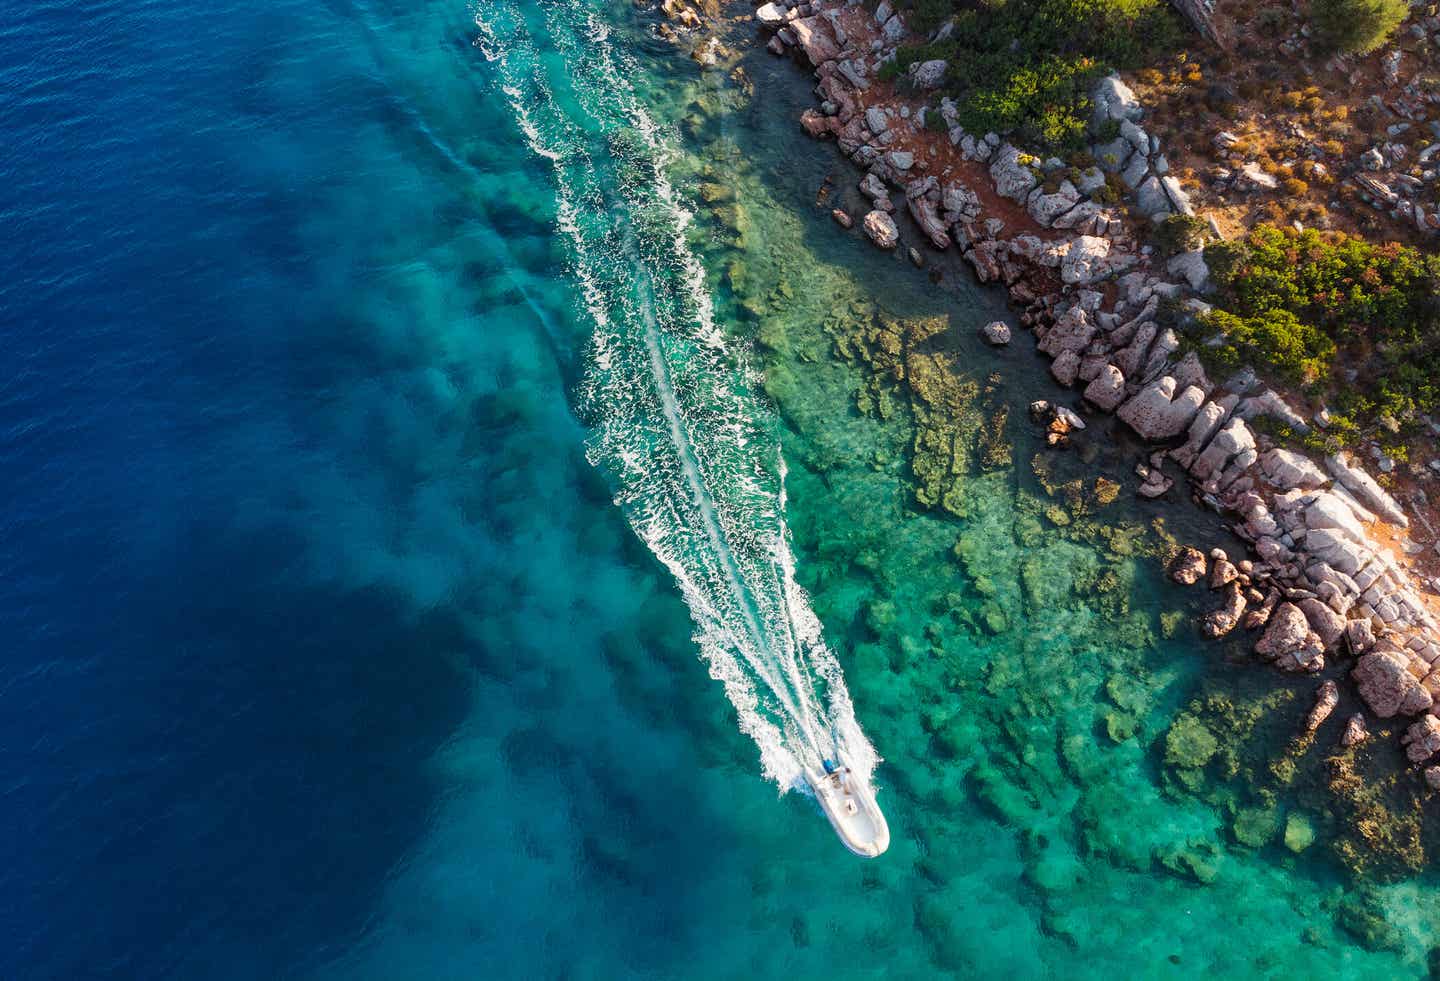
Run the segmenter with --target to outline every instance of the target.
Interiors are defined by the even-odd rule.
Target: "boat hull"
[[[887,823],[868,784],[855,778],[849,767],[838,767],[832,772],[823,774],[807,768],[806,778],[819,804],[841,841],[854,854],[864,857],[877,857],[888,848],[890,837]]]

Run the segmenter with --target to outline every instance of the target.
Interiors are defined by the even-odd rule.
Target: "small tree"
[[[1373,51],[1385,42],[1405,18],[1409,10],[1407,0],[1312,0],[1312,20],[1322,39],[1338,50],[1350,53],[1363,54]]]

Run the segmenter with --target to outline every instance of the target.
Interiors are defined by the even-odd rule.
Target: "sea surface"
[[[1345,924],[1347,884],[1316,851],[1237,843],[1226,808],[1179,791],[1163,770],[1165,729],[1207,678],[1237,670],[1162,615],[1188,610],[1147,547],[1156,514],[1120,496],[1102,518],[1054,488],[1099,472],[1123,478],[1134,456],[1096,440],[1088,458],[1046,456],[1024,406],[1052,390],[1024,340],[1003,353],[983,348],[974,328],[1004,313],[1003,299],[939,263],[944,285],[832,224],[831,205],[856,206],[853,172],[793,123],[809,96],[795,68],[758,52],[724,54],[710,71],[654,35],[651,12],[606,0],[255,0],[249,4],[35,0],[10,8],[0,35],[0,970],[3,978],[483,978],[1132,977],[1422,977],[1438,936],[1435,885],[1407,882],[1368,895],[1394,935],[1365,947]],[[1009,454],[956,453],[939,504],[917,489],[917,431],[945,415],[905,403],[848,340],[886,318],[942,325],[925,350],[964,379],[947,397],[1000,434]],[[800,770],[837,748],[876,785],[894,837],[888,854],[866,862],[846,854],[801,786]],[[1187,511],[1169,519],[1174,533],[1206,527]]]

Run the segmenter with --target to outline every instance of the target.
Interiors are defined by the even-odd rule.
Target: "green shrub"
[[[1216,243],[1204,251],[1222,308],[1203,319],[1210,334],[1223,333],[1225,342],[1205,355],[1219,365],[1245,360],[1297,382],[1332,382],[1332,409],[1345,420],[1336,426],[1372,426],[1383,417],[1413,428],[1419,414],[1440,409],[1440,257],[1395,243],[1374,244],[1352,236],[1258,226],[1241,242]],[[1342,351],[1345,363],[1362,371],[1359,384],[1334,384],[1334,368]]]
[[[1363,54],[1373,51],[1384,43],[1407,16],[1409,8],[1405,0],[1312,0],[1312,19],[1319,37],[1333,48],[1345,52]]]
[[[1152,234],[1152,243],[1162,257],[1169,257],[1181,252],[1190,251],[1201,246],[1208,228],[1207,222],[1197,216],[1180,214],[1172,214],[1157,226]]]
[[[1303,322],[1288,310],[1273,309],[1248,317],[1240,317],[1222,310],[1215,310],[1200,318],[1201,330],[1224,335],[1226,342],[1222,349],[1234,352],[1234,364],[1249,363],[1297,383],[1309,382],[1329,375],[1336,345],[1317,328]]]
[[[881,78],[894,77],[919,60],[944,59],[949,63],[944,88],[957,102],[961,124],[971,131],[1013,134],[1048,151],[1070,151],[1084,146],[1090,106],[1088,93],[1097,79],[1111,69],[1133,68],[1178,48],[1182,34],[1175,17],[1163,0],[1008,0],[975,4],[958,0],[912,0],[910,25],[927,34],[950,18],[955,22],[950,37],[944,41],[902,46],[892,68],[882,69]]]

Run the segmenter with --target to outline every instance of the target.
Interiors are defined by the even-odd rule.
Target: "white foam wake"
[[[522,7],[510,0],[480,0],[476,7],[477,46],[491,63],[526,141],[553,168],[558,225],[569,245],[571,270],[594,328],[591,356],[579,394],[591,436],[588,456],[615,481],[616,499],[636,532],[675,577],[693,618],[699,650],[736,709],[741,727],[758,745],[765,774],[785,789],[803,786],[802,770],[840,752],[867,781],[878,759],[857,724],[839,664],[823,640],[818,619],[797,582],[785,520],[784,466],[773,420],[752,390],[759,379],[743,351],[732,350],[715,319],[701,264],[684,237],[690,220],[665,172],[674,149],[629,82],[640,69],[582,0],[545,0]]]

